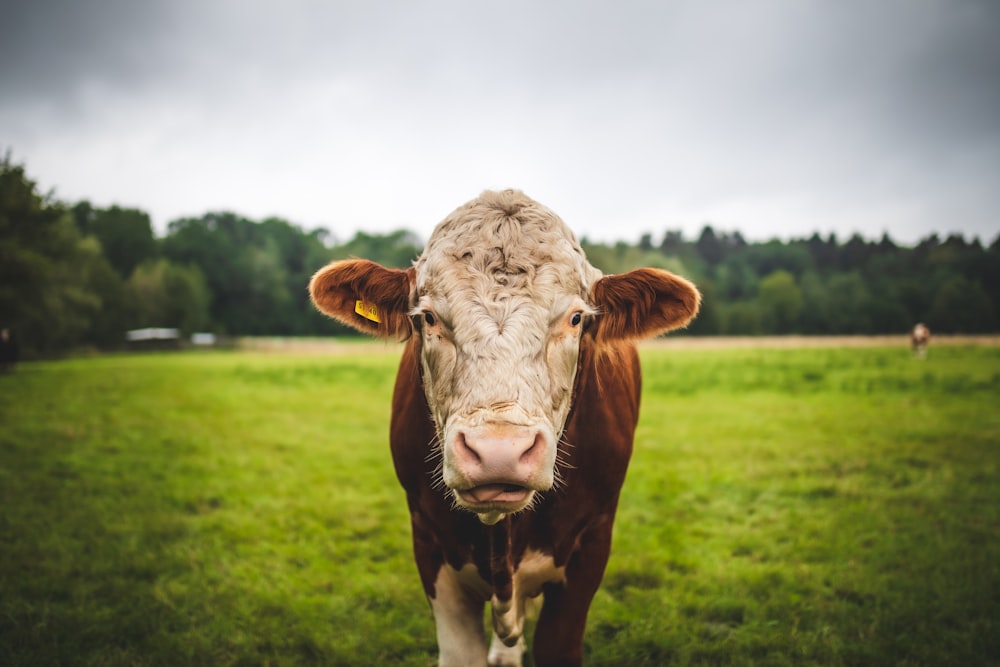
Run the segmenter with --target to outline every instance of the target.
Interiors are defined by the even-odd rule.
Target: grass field
[[[0,382],[0,665],[430,665],[436,662],[433,623],[412,563],[405,501],[393,475],[387,444],[388,405],[398,349],[361,346],[342,354],[199,353],[108,357],[26,364]],[[912,359],[904,347],[793,349],[644,349],[644,403],[633,463],[623,492],[611,562],[590,614],[585,657],[594,665],[1000,665],[1000,348],[988,346],[933,347],[926,362]]]

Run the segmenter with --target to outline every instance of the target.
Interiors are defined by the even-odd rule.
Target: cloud
[[[161,229],[170,218],[227,207],[256,217],[277,213],[308,226],[326,224],[343,237],[360,228],[387,230],[407,225],[425,235],[450,209],[488,187],[521,187],[562,214],[582,235],[609,240],[680,227],[693,236],[705,222],[760,238],[857,231],[912,242],[928,232],[952,227],[990,239],[996,234],[1000,175],[1000,49],[994,44],[1000,12],[989,0],[893,0],[819,4],[772,0],[751,3],[695,2],[427,2],[162,2],[17,2],[0,47],[0,127],[34,176],[66,197],[122,202],[150,210]]]

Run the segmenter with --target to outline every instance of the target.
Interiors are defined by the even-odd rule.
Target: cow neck
[[[425,391],[424,376],[424,370],[422,360],[422,350],[423,342],[419,332],[415,332],[413,340],[413,359],[417,369],[418,376],[420,381],[419,388],[421,391]]]
[[[509,515],[488,529],[489,543],[489,559],[490,577],[495,596],[501,600],[510,600],[513,593],[513,562],[511,532],[512,517]]]
[[[570,397],[570,405],[564,422],[562,425],[562,432],[564,435],[575,414],[578,395],[580,391],[583,375],[583,369],[590,356],[590,352],[589,341],[585,335],[582,341],[581,339],[580,350],[578,356],[576,372],[574,378],[573,386]]]

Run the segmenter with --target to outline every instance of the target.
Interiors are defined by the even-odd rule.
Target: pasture
[[[25,364],[0,382],[0,665],[432,665],[435,659],[434,626],[412,562],[405,499],[394,478],[387,442],[388,408],[399,349],[360,343],[336,354],[237,352],[125,355]],[[622,494],[611,561],[589,618],[585,660],[593,665],[996,665],[1000,654],[1000,346],[936,346],[922,362],[900,345],[862,348],[700,349],[644,348],[643,408],[632,465]]]

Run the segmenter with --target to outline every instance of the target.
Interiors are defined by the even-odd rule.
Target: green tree
[[[855,233],[839,251],[839,264],[842,269],[850,270],[862,268],[875,251],[875,245],[867,243],[860,234]]]
[[[86,222],[90,232],[100,241],[105,256],[112,266],[123,278],[127,278],[138,264],[153,258],[157,255],[158,245],[153,233],[151,221],[147,213],[136,209],[128,209],[115,206],[108,209],[93,209]],[[76,224],[80,224],[78,215]]]
[[[175,264],[197,266],[203,273],[211,298],[210,312],[213,325],[223,332],[235,335],[279,335],[329,333],[343,330],[317,313],[309,301],[306,288],[311,274],[336,256],[372,256],[388,265],[406,265],[419,254],[403,241],[405,231],[392,236],[389,244],[379,244],[374,236],[362,235],[353,248],[326,248],[321,231],[307,233],[283,220],[274,218],[258,223],[225,211],[171,222],[162,244],[163,256]],[[404,251],[407,259],[400,259]]]
[[[678,230],[669,230],[664,233],[663,239],[660,244],[660,250],[665,255],[680,255],[683,251],[685,245],[682,231]]]
[[[832,333],[831,315],[829,311],[830,306],[828,302],[828,290],[821,277],[816,271],[810,271],[803,274],[800,284],[803,304],[800,319],[803,333],[817,335]]]
[[[928,323],[932,331],[955,333],[981,333],[997,330],[997,316],[989,296],[981,286],[960,275],[954,275],[940,286],[935,295],[928,319]]]
[[[127,282],[137,298],[138,307],[134,327],[163,327],[180,328],[186,335],[209,327],[209,292],[201,271],[196,267],[175,265],[164,259],[146,261],[138,266]]]
[[[869,319],[870,309],[869,305],[870,297],[867,285],[859,272],[835,274],[827,284],[827,312],[830,328],[828,334],[854,334],[875,333]]]
[[[894,292],[872,294],[866,305],[866,319],[870,328],[864,333],[874,334],[885,333],[904,333],[910,330],[915,323],[922,320],[913,316]]]
[[[283,311],[274,313],[278,319],[268,325],[276,330],[292,334],[313,334],[330,332],[334,321],[322,315],[312,306],[306,287],[313,274],[331,258],[331,250],[324,244],[328,236],[324,229],[307,232],[284,220],[272,218],[261,223],[261,228],[270,252],[274,254],[280,264],[285,294],[281,298]]]
[[[253,274],[253,264],[246,255],[253,247],[253,223],[229,212],[207,214],[199,218],[188,218],[170,222],[168,232],[162,243],[163,256],[174,264],[196,266],[202,271],[211,296],[210,313],[214,324],[222,333],[235,334],[259,333],[256,322],[247,321],[247,311],[253,320],[254,308],[249,302],[261,307],[260,300],[253,290],[258,283]]]
[[[741,259],[751,266],[758,276],[765,276],[780,270],[786,271],[797,277],[814,267],[814,261],[806,243],[802,242],[795,242],[787,244],[776,240],[772,240],[767,242],[750,246],[742,255]]]
[[[723,244],[717,236],[711,225],[705,225],[696,243],[696,247],[699,255],[710,265],[716,265],[722,262],[725,257],[725,248]]]
[[[124,279],[113,269],[102,253],[100,244],[92,237],[86,237],[84,245],[87,252],[81,256],[77,269],[79,273],[78,278],[98,298],[98,310],[92,316],[86,329],[83,333],[83,340],[86,344],[106,349],[116,348],[122,345],[125,331],[135,326],[137,307],[137,299]]]
[[[721,333],[728,335],[758,335],[765,333],[761,319],[761,310],[754,301],[737,301],[728,303],[720,307]]]
[[[98,242],[81,238],[72,217],[60,203],[39,194],[35,183],[27,178],[23,166],[14,164],[7,155],[0,162],[0,321],[13,330],[26,354],[48,354],[82,343],[101,309],[101,298],[94,290],[93,274],[99,271],[103,260]]]
[[[777,270],[761,279],[757,298],[760,305],[762,320],[766,331],[782,334],[787,334],[797,329],[798,319],[802,310],[803,302],[802,292],[796,282],[795,278],[790,272],[783,270]]]
[[[836,268],[837,256],[838,248],[835,235],[831,234],[826,240],[823,240],[818,233],[814,233],[806,242],[806,246],[816,268],[823,272],[832,270]]]
[[[388,234],[371,234],[364,232],[357,232],[350,241],[333,249],[333,257],[339,259],[354,257],[363,257],[392,268],[408,268],[421,252],[422,244],[419,238],[414,234],[406,230],[398,230]]]
[[[698,315],[683,332],[693,335],[710,335],[719,334],[722,329],[722,315],[720,311],[720,301],[715,296],[716,289],[713,281],[709,280],[698,281],[697,286],[702,296],[701,308]],[[678,275],[687,275],[682,271],[678,271]]]
[[[718,278],[720,297],[728,301],[734,301],[752,298],[759,290],[759,275],[744,257],[734,257],[717,268],[716,273]]]

